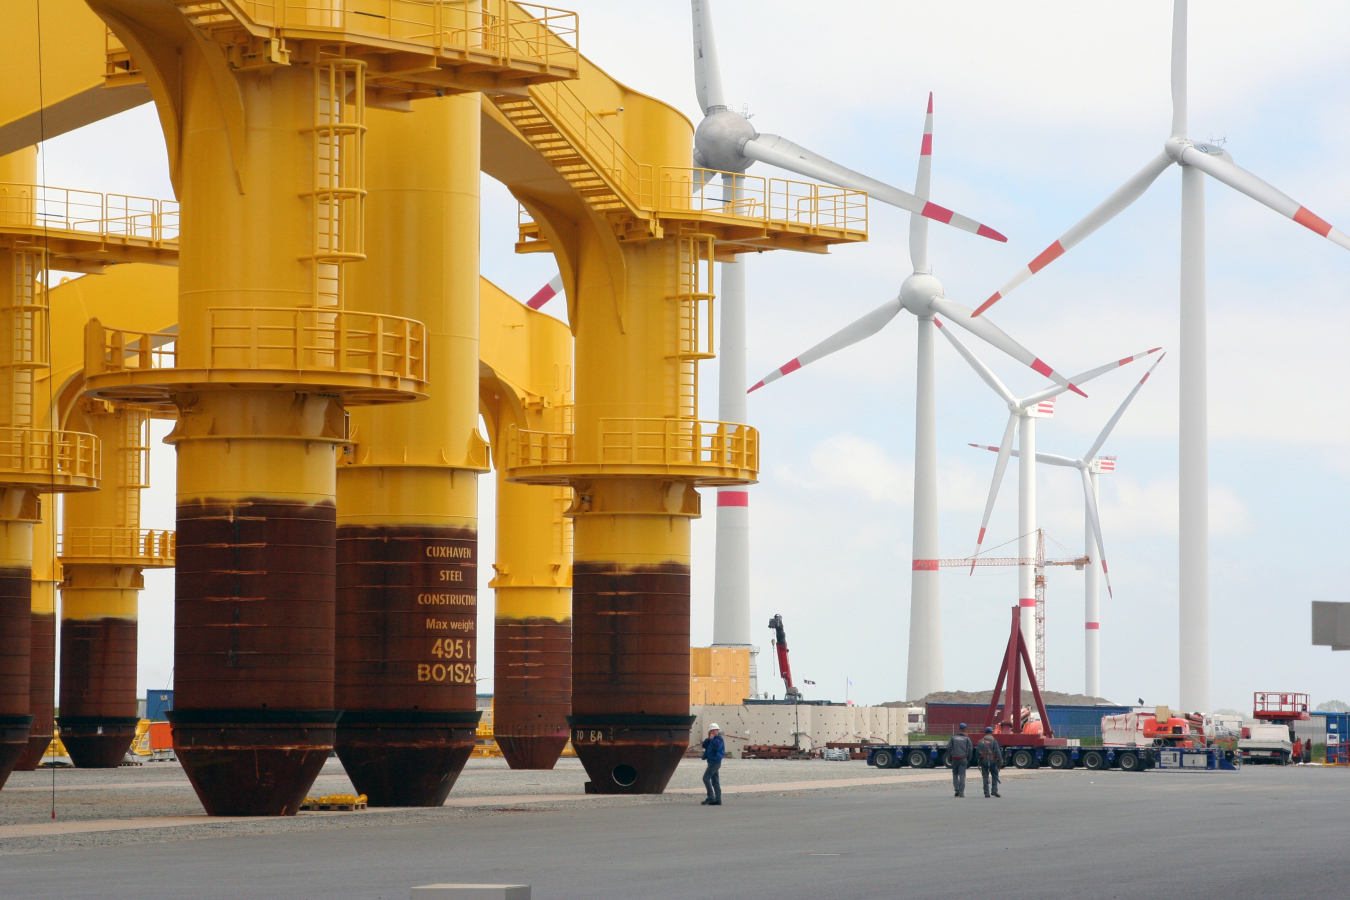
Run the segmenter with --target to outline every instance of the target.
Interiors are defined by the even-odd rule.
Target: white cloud
[[[1178,532],[1178,483],[1175,479],[1155,481],[1143,485],[1126,476],[1116,474],[1103,479],[1101,515],[1107,540],[1135,538],[1175,537]],[[1248,505],[1236,491],[1228,485],[1212,483],[1210,487],[1210,507],[1209,520],[1211,537],[1224,537],[1247,534],[1251,531],[1253,519]],[[1106,482],[1112,482],[1109,490]]]

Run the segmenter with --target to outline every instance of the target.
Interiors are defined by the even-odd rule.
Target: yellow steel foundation
[[[487,466],[485,442],[478,433],[478,312],[479,102],[476,94],[414,102],[412,113],[371,111],[367,153],[367,215],[381,226],[367,237],[367,260],[350,267],[349,308],[379,310],[425,321],[430,364],[428,400],[412,406],[366,408],[352,412],[352,445],[338,470],[338,593],[336,697],[342,712],[336,749],[358,792],[378,806],[441,805],[474,747],[477,643],[477,477]]]
[[[536,486],[513,483],[505,479],[510,429],[568,432],[572,410],[572,337],[564,324],[551,316],[529,309],[485,280],[482,284],[482,409],[491,432],[496,474],[496,573],[490,585],[495,594],[494,740],[512,768],[551,769],[570,738],[566,718],[571,709],[571,650],[572,522],[564,513],[571,504],[571,488],[560,485]]]

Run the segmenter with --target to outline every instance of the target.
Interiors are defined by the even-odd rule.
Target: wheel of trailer
[[[1141,761],[1138,755],[1134,753],[1127,752],[1120,754],[1117,758],[1117,763],[1120,769],[1127,772],[1142,771],[1142,766]]]
[[[1034,755],[1030,750],[1020,749],[1013,752],[1012,757],[1013,764],[1016,768],[1025,769],[1033,768],[1035,765],[1035,759]]]
[[[921,749],[910,749],[907,757],[909,765],[913,768],[926,768],[930,766],[930,761],[928,753]]]
[[[952,768],[952,760],[949,751],[944,750],[939,753],[938,763],[941,767]]]
[[[1047,761],[1049,766],[1054,769],[1068,769],[1072,767],[1072,762],[1068,752],[1061,750],[1052,750],[1047,755]]]
[[[1105,754],[1102,751],[1090,750],[1082,754],[1082,762],[1085,768],[1096,771],[1104,770],[1107,766]]]
[[[895,759],[892,751],[886,750],[879,750],[874,753],[873,757],[874,765],[878,768],[889,768],[893,766]]]

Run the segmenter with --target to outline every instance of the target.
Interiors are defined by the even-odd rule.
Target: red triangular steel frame
[[[1012,734],[1022,734],[1022,727],[1020,714],[1021,704],[1022,673],[1025,672],[1041,718],[1044,738],[1053,738],[1053,732],[1035,675],[1034,669],[1020,625],[1020,607],[1014,606],[1012,610],[1012,625],[1010,637],[984,723],[986,728],[993,726],[997,714],[999,726],[1009,725]],[[1001,713],[998,708],[1000,696],[1007,681],[1006,697]],[[1019,657],[1022,665],[1018,665]]]

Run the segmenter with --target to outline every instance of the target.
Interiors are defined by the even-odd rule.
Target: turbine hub
[[[715,108],[711,113],[707,114],[697,127],[694,138],[696,156],[705,168],[742,174],[753,161],[742,154],[741,149],[747,141],[755,137],[758,133],[746,118],[725,108]]]
[[[1174,162],[1184,165],[1182,161],[1182,157],[1186,149],[1196,146],[1189,138],[1174,135],[1168,138],[1164,145],[1164,151]]]
[[[933,275],[915,273],[906,278],[901,287],[900,298],[904,308],[917,316],[931,315],[932,311],[929,306],[929,302],[934,296],[945,297],[945,292],[941,283]]]

